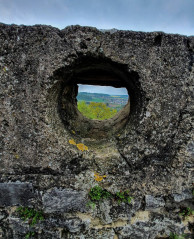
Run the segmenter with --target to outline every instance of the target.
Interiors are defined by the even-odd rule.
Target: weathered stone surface
[[[190,190],[186,190],[184,191],[180,194],[173,194],[174,201],[176,202],[180,202],[186,200],[194,198],[193,197],[192,191]]]
[[[38,238],[80,238],[84,239],[117,238],[121,239],[136,238],[156,238],[160,236],[168,236],[171,232],[192,234],[191,226],[193,222],[184,222],[179,216],[180,204],[193,209],[191,194],[193,187],[193,122],[194,36],[189,37],[159,32],[148,33],[116,30],[103,31],[90,27],[70,26],[62,30],[47,26],[21,26],[0,24],[0,183],[0,206],[4,206],[0,222],[2,238],[23,238],[25,234],[22,221],[18,219],[14,225],[10,219],[17,209],[6,206],[19,205],[27,205],[32,198],[34,206],[47,212],[45,221],[36,230]],[[130,102],[123,111],[114,118],[108,121],[99,122],[86,119],[78,112],[76,105],[77,85],[81,80],[87,83],[127,87],[130,97]],[[112,193],[128,190],[133,198],[132,204],[119,204],[112,199],[97,203],[95,209],[85,208],[89,190],[98,184]],[[74,145],[69,144],[70,138],[89,147],[88,151],[82,152]],[[96,182],[94,172],[107,176],[102,181]],[[34,197],[33,187],[40,197]],[[145,208],[148,216],[144,217]],[[80,217],[79,211],[83,212]]]
[[[139,238],[137,239],[147,238],[154,239],[158,237],[156,236],[163,235],[165,231],[165,236],[167,239],[170,234],[170,232],[174,231],[177,235],[181,235],[182,234],[184,229],[184,225],[182,224],[178,225],[178,228],[176,222],[163,218],[162,220],[158,220],[158,218],[157,218],[152,221],[148,222],[139,222],[139,223],[135,225],[131,225],[124,227],[119,233],[119,237],[121,234],[121,238],[130,238],[134,239]]]
[[[81,220],[74,218],[70,219],[69,219],[66,221],[64,226],[66,227],[69,232],[80,232],[83,228],[83,224]]]
[[[152,209],[160,207],[164,207],[165,206],[165,202],[163,198],[161,197],[157,197],[150,195],[146,195],[145,197],[146,209]]]
[[[7,217],[8,215],[5,210],[0,210],[0,221],[1,221]]]
[[[26,183],[0,183],[0,206],[2,207],[6,206],[21,205],[30,205],[30,199],[34,198],[36,196],[34,192],[34,190],[32,184]]]
[[[55,188],[50,191],[45,193],[43,197],[43,204],[46,212],[63,212],[80,211],[84,211],[86,204],[86,197],[85,199],[86,194],[82,192],[77,191],[70,189],[59,189]]]

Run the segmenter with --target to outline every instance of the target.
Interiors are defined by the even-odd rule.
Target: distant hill
[[[125,106],[127,104],[129,95],[113,95],[98,93],[97,93],[79,92],[77,98],[78,101],[85,101],[88,105],[91,102],[100,102],[104,103],[109,107],[114,108],[118,110],[119,110]]]

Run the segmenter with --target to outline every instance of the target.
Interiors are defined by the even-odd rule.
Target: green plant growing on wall
[[[129,196],[129,190],[125,190],[127,191],[121,191],[116,193],[116,198],[118,202],[119,205],[121,202],[128,203],[130,204],[132,199],[133,198]]]
[[[133,198],[129,196],[129,190],[117,192],[116,194],[113,194],[109,192],[105,189],[104,189],[99,186],[94,186],[96,187],[91,188],[89,194],[89,196],[90,200],[87,205],[92,207],[93,208],[95,207],[96,203],[96,202],[101,201],[104,199],[112,198],[113,199],[118,202],[119,205],[121,202],[128,203],[130,204],[132,199]]]
[[[32,227],[39,222],[39,221],[44,220],[43,212],[42,211],[38,211],[32,208],[26,207],[18,207],[17,211],[20,217],[23,221],[28,221],[29,228],[30,227]],[[35,232],[31,231],[30,231],[26,234],[25,238],[27,239],[35,235]]]
[[[183,217],[184,219],[192,215],[194,215],[194,210],[190,209],[192,208],[186,207],[184,207],[180,209],[179,215]]]
[[[25,235],[25,239],[28,239],[34,236],[35,234],[35,232],[31,231],[29,232]]]
[[[87,206],[89,206],[93,209],[95,208],[96,204],[97,200],[98,201],[112,197],[112,194],[106,190],[102,188],[99,186],[94,186],[94,187],[90,189],[89,196],[90,200],[87,204]]]
[[[169,238],[170,239],[185,239],[185,236],[183,235],[178,235],[174,233],[171,232]]]
[[[98,201],[104,199],[106,199],[112,197],[112,194],[106,190],[101,188],[100,186],[96,186],[92,188],[91,189],[89,193],[89,194],[91,201]]]

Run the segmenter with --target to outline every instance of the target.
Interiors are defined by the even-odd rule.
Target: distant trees
[[[101,120],[108,119],[114,116],[117,112],[117,110],[115,109],[110,108],[104,103],[90,102],[90,103],[88,106],[85,101],[78,101],[78,110],[86,117],[90,119],[96,119]]]

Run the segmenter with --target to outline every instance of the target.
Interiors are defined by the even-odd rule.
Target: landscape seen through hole
[[[128,102],[129,96],[127,91],[126,88],[117,88],[109,86],[101,86],[87,85],[83,85],[79,84],[77,99],[77,103],[78,109],[84,116],[90,119],[104,120],[107,119],[111,118],[116,115],[116,113],[120,111]]]

